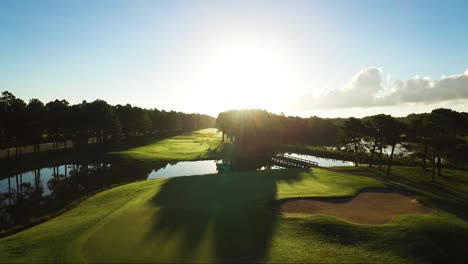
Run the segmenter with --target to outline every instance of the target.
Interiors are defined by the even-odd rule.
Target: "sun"
[[[292,97],[290,92],[298,85],[296,84],[297,78],[294,69],[296,65],[288,54],[288,50],[276,43],[270,43],[263,41],[248,39],[238,39],[220,43],[210,50],[205,60],[201,63],[199,73],[197,77],[199,85],[203,91],[207,91],[211,94],[216,95],[217,101],[211,103],[212,107],[220,108],[220,110],[232,109],[255,108],[260,108],[276,112],[284,111],[284,107]]]

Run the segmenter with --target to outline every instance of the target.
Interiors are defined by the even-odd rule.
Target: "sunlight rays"
[[[201,64],[194,79],[198,90],[204,91],[218,98],[210,107],[219,109],[238,108],[264,108],[273,111],[281,111],[285,105],[292,101],[295,95],[292,91],[299,86],[297,75],[297,63],[289,50],[278,43],[255,39],[244,39],[240,38],[228,41],[222,41],[215,44]]]

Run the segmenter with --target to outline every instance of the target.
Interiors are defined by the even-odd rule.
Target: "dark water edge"
[[[114,186],[147,179],[222,173],[232,171],[282,169],[272,164],[268,158],[252,160],[212,160],[169,162],[152,162],[68,164],[50,167],[43,167],[18,173],[0,180],[0,237],[8,234],[7,230],[19,227],[25,227],[45,221],[46,219],[63,211],[87,196]],[[328,159],[307,155],[291,153],[293,155],[318,162],[322,166],[351,166],[353,162]]]

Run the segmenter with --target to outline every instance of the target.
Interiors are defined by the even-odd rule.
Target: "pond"
[[[39,184],[43,197],[52,194],[58,181],[64,181],[72,177],[89,177],[94,176],[92,180],[98,182],[110,174],[114,175],[115,183],[135,180],[159,178],[167,178],[179,176],[188,176],[206,174],[218,173],[222,172],[219,167],[222,162],[218,160],[205,160],[201,161],[186,161],[170,163],[148,163],[88,164],[70,164],[41,168],[34,170],[28,171],[0,180],[0,193],[4,193],[10,190],[16,191],[16,187],[31,188]],[[327,167],[330,166],[352,166],[354,162],[331,159],[308,155],[293,153],[284,153],[291,156],[318,162],[319,166]],[[259,170],[268,169],[277,169],[282,167],[273,166],[265,161],[260,161],[251,166],[247,163],[237,164],[237,170],[244,170],[255,169]],[[87,182],[77,181],[76,184],[86,185]],[[126,177],[125,174],[137,175],[133,177]]]
[[[206,160],[202,161],[186,161],[168,165],[158,170],[154,170],[149,174],[148,179],[159,178],[167,178],[181,176],[189,176],[206,174],[221,173],[225,171],[221,168],[223,165],[232,167],[232,162],[227,165],[218,160]],[[318,162],[319,166],[325,167],[336,166],[352,166],[355,164],[350,161],[337,160],[308,155],[293,153],[284,153],[291,156]],[[283,168],[273,164],[269,164],[265,161],[256,162],[251,166],[247,166],[252,163],[243,162],[242,164],[235,164],[236,168],[230,168],[234,170],[250,170],[283,169]]]
[[[316,156],[302,154],[292,153],[286,153],[286,154],[291,156],[309,160],[317,162],[321,167],[325,167],[344,166],[353,166],[355,162],[350,161],[338,160],[328,158],[324,158]]]
[[[191,161],[179,162],[172,165],[170,164],[158,170],[154,170],[148,175],[147,179],[162,178],[167,178],[179,176],[188,176],[217,173],[217,168],[215,160],[206,160],[202,161]]]
[[[84,164],[64,164],[57,166],[40,168],[20,173],[0,180],[0,229],[6,229],[12,226],[27,222],[29,219],[52,213],[61,209],[72,201],[99,191],[114,185],[121,184],[148,179],[220,173],[234,171],[283,169],[271,163],[269,159],[263,160],[242,160],[233,161],[211,160],[175,162],[171,163],[161,162],[119,163],[112,164],[106,163]],[[353,162],[328,159],[314,156],[291,153],[286,154],[318,162],[320,166],[351,166]]]

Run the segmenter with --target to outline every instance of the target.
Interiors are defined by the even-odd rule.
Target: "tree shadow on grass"
[[[384,252],[400,257],[408,262],[453,263],[466,263],[467,258],[466,243],[468,236],[465,228],[459,225],[450,225],[440,219],[432,218],[424,218],[416,219],[409,217],[402,221],[397,225],[356,225],[331,217],[321,217],[312,220],[296,223],[302,232],[308,233],[312,236],[317,236],[324,242],[345,246],[357,246],[377,253]]]
[[[400,255],[407,256],[416,256],[423,260],[435,263],[466,263],[468,259],[467,247],[468,233],[465,226],[444,221],[446,216],[442,216],[438,219],[423,219],[423,223],[412,225],[411,228],[405,228],[402,232],[404,239],[398,237],[398,239],[389,237],[386,241],[387,243],[400,246],[394,248]],[[430,181],[429,174],[426,180],[417,180],[408,175],[399,175],[393,173],[389,176],[377,172],[374,177],[378,178],[384,182],[388,188],[395,188],[406,191],[416,196],[419,201],[433,208],[437,211],[441,210],[452,214],[466,221],[468,218],[468,213],[467,194],[457,190],[448,185],[442,185],[438,182],[434,183]],[[391,229],[391,226],[383,226],[379,229]],[[411,241],[411,243],[399,243],[399,240]]]
[[[222,156],[223,158],[224,150],[224,145],[225,144],[221,143],[214,148],[209,148],[204,152],[197,156],[197,159],[220,159]]]
[[[296,182],[301,180],[301,170],[287,173],[280,170],[271,170],[269,171],[253,171],[191,177],[182,177],[169,179],[151,200],[152,206],[159,208],[153,215],[154,223],[146,238],[149,242],[159,236],[170,238],[182,234],[177,250],[178,257],[185,261],[193,261],[193,256],[204,241],[208,241],[213,262],[257,262],[262,260],[267,253],[278,216],[273,207],[267,205],[276,199],[277,188],[276,182],[281,181]]]

